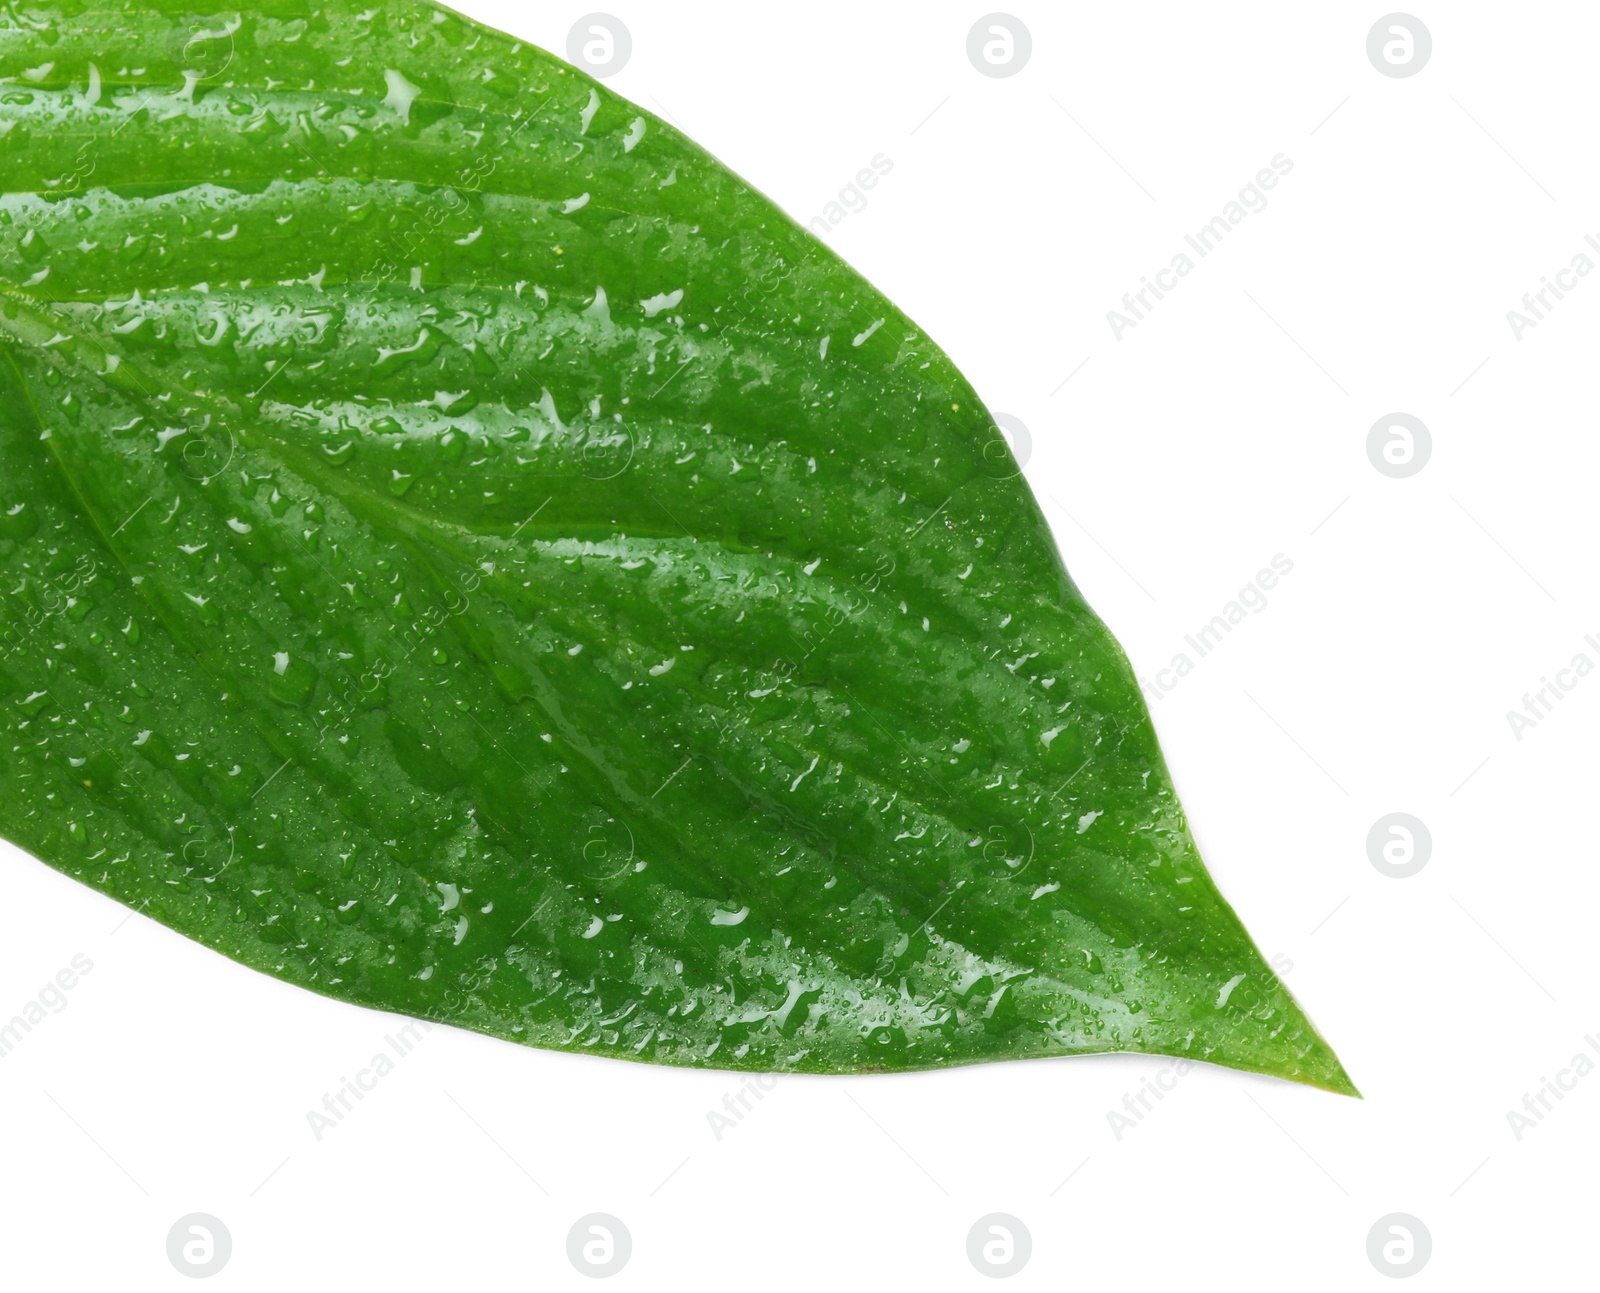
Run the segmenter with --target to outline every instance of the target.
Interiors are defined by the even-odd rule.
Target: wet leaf
[[[1348,1079],[1216,890],[1195,850],[1127,659],[1070,581],[1016,463],[973,390],[929,337],[807,232],[674,129],[542,52],[429,6],[284,3],[197,23],[176,4],[118,13],[46,3],[0,25],[0,60],[27,83],[0,103],[0,641],[7,757],[0,767],[0,831],[37,857],[241,962],[325,994],[554,1048],[683,1065],[840,1072],[1116,1050],[1190,1056],[1349,1091]]]

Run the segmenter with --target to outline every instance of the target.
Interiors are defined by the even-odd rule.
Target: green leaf
[[[0,18],[0,155],[0,695],[4,696],[0,832],[53,866],[247,965],[329,995],[541,1046],[683,1065],[840,1073],[1115,1050],[1193,1057],[1353,1092],[1347,1077],[1214,887],[1191,840],[1128,661],[1067,576],[1040,511],[975,392],[928,336],[814,238],[671,127],[540,51],[425,4],[284,3],[199,22],[168,2],[103,19],[84,5],[45,2]]]

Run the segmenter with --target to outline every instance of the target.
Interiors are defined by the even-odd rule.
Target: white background
[[[1013,1213],[1032,1231],[1033,1256],[1013,1287],[1387,1288],[1365,1248],[1380,1215],[1413,1213],[1434,1240],[1416,1288],[1572,1287],[1592,1281],[1598,1072],[1517,1141],[1505,1115],[1600,1033],[1595,947],[1594,728],[1600,673],[1518,742],[1505,715],[1600,632],[1594,561],[1596,274],[1518,341],[1505,315],[1600,232],[1592,6],[1455,4],[1419,12],[1434,38],[1431,62],[1407,80],[1380,76],[1364,51],[1379,5],[1015,5],[1034,38],[1031,62],[1007,80],[979,76],[964,49],[981,4],[616,2],[634,53],[612,86],[680,127],[804,221],[881,152],[894,169],[828,240],[943,344],[992,409],[1021,417],[1034,440],[1027,471],[1078,582],[1148,677],[1278,552],[1295,563],[1268,603],[1151,707],[1210,870],[1366,1093],[1362,1102],[1202,1065],[1119,1141],[1107,1116],[1164,1064],[1132,1056],[1000,1064],[926,1075],[782,1080],[719,1142],[707,1122],[738,1078],[541,1052],[439,1027],[320,1144],[305,1117],[402,1022],[279,985],[135,916],[8,847],[0,849],[0,1016],[8,1016],[81,951],[95,968],[1,1066],[0,1273],[16,1289],[189,1288],[164,1255],[172,1221],[198,1210],[224,1219],[235,1250],[214,1288],[590,1288],[564,1252],[568,1227],[589,1211],[620,1216],[635,1247],[613,1288],[989,1287],[965,1256],[967,1229],[984,1213]],[[1294,169],[1224,244],[1119,341],[1105,316],[1279,152]],[[1394,410],[1423,419],[1435,447],[1419,475],[1387,479],[1366,458],[1367,429]],[[1368,862],[1367,829],[1393,810],[1422,818],[1435,845],[1421,874],[1397,881]],[[559,53],[582,7],[479,0],[466,10]]]

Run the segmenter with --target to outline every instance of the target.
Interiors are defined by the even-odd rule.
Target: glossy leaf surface
[[[841,1073],[1123,1049],[1205,1059],[1349,1091],[1351,1084],[1212,884],[1192,842],[1127,659],[1067,576],[1042,515],[979,399],[936,344],[826,248],[681,134],[545,53],[427,5],[277,4],[196,20],[178,5],[120,13],[49,3],[0,11],[0,698],[0,832],[45,861],[239,961],[328,995],[549,1047],[683,1065]]]

